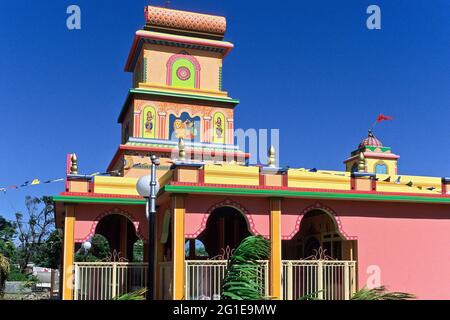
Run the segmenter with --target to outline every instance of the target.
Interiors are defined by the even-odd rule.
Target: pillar
[[[142,129],[141,116],[141,112],[139,111],[135,111],[134,114],[133,134],[133,137],[137,138],[142,137]]]
[[[120,216],[120,234],[118,235],[120,238],[120,246],[119,250],[122,256],[123,257],[129,260],[132,260],[132,252],[130,257],[129,255],[128,248],[128,219],[123,216]]]
[[[274,299],[278,300],[282,298],[281,285],[282,280],[281,275],[282,267],[281,244],[281,204],[282,200],[278,198],[271,198],[270,201],[270,236],[271,244],[270,263],[269,267],[270,279],[269,283],[270,285],[270,296]]]
[[[155,284],[154,289],[155,287],[154,297],[159,300],[163,298],[162,294],[161,281],[161,268],[160,264],[164,261],[164,245],[161,241],[161,237],[163,225],[164,217],[164,212],[159,209],[157,211],[155,224],[156,222],[155,245]]]
[[[173,248],[172,252],[173,272],[173,300],[182,300],[185,295],[185,277],[184,273],[185,265],[185,230],[184,226],[185,212],[185,199],[184,195],[179,195],[177,194],[172,197],[172,210],[173,214],[172,233],[172,244]]]
[[[66,210],[64,224],[63,257],[63,267],[62,280],[63,284],[62,299],[65,300],[72,300],[73,298],[74,255],[75,247],[74,235],[75,219],[75,209],[73,205],[66,205]]]

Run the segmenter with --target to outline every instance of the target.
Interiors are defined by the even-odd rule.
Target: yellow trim
[[[64,223],[64,235],[63,270],[63,292],[62,296],[63,300],[73,300],[73,274],[75,243],[74,244],[75,214],[74,205],[66,206],[66,215]]]
[[[350,172],[326,171],[318,171],[317,173],[298,170],[299,169],[289,169],[288,172],[288,186],[298,188],[315,188],[322,189],[345,190],[351,190],[351,183]],[[342,174],[342,176],[338,176],[335,174]]]
[[[172,243],[173,247],[173,300],[182,300],[185,295],[184,287],[185,287],[184,267],[185,261],[185,238],[184,234],[185,204],[185,199],[183,195],[174,195],[172,199],[173,219],[173,230],[172,235],[173,239]]]
[[[259,168],[255,166],[248,167],[244,166],[234,165],[225,165],[207,165],[204,167],[205,173],[205,183],[216,184],[242,185],[246,185],[259,186]]]
[[[388,175],[377,174],[378,181],[377,182],[377,191],[380,192],[412,193],[427,194],[433,193],[438,194],[441,192],[442,188],[441,182],[441,178],[435,177],[408,176],[405,175]],[[382,180],[386,180],[389,176],[391,177],[391,182],[386,182]],[[435,188],[432,193],[426,188],[434,187]],[[405,185],[410,182],[414,183],[412,187]],[[400,183],[394,183],[401,176]],[[420,186],[422,189],[417,188]]]
[[[274,299],[279,300],[282,298],[281,283],[282,282],[281,275],[282,264],[281,245],[281,199],[270,199],[270,230],[271,248],[269,272],[270,272],[270,296]]]
[[[213,96],[228,97],[228,92],[225,91],[207,90],[195,88],[189,88],[174,86],[170,86],[153,83],[138,83],[138,89],[143,89],[141,90],[150,89],[155,89],[159,91],[174,92],[176,92],[188,94],[196,94],[196,95],[200,94]]]
[[[132,195],[137,196],[138,194],[136,189],[136,185],[138,178],[111,177],[109,176],[95,176],[94,179],[94,187],[95,193],[106,194]]]

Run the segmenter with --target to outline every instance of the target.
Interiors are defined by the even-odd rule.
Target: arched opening
[[[353,260],[355,254],[353,241],[347,241],[340,233],[336,221],[331,215],[324,211],[319,209],[314,209],[305,214],[301,221],[299,232],[290,240],[283,241],[283,259],[290,260],[298,260],[311,259],[316,260],[323,259],[346,260]]]
[[[181,52],[183,53],[173,55],[169,59],[167,63],[167,86],[173,86],[183,88],[188,88],[192,89],[200,87],[200,65],[196,58],[190,55],[185,52]]]
[[[96,227],[95,233],[104,236],[108,241],[110,248],[112,254],[116,253],[115,257],[123,258],[130,262],[133,261],[135,243],[140,239],[137,237],[134,224],[125,216],[118,214],[112,214],[104,217],[100,220]]]
[[[218,256],[222,256],[225,259],[241,242],[244,238],[250,235],[246,218],[240,211],[233,207],[225,206],[216,209],[211,213],[208,219],[205,230],[196,238],[203,243],[207,256],[200,257],[196,257],[197,259],[206,258],[213,258]],[[190,246],[195,245],[194,243]]]

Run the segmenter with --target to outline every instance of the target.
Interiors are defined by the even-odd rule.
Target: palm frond
[[[147,288],[143,288],[136,291],[130,293],[124,294],[116,298],[116,300],[145,300],[145,295],[147,291]]]
[[[10,271],[10,262],[8,258],[2,254],[0,252],[0,272],[4,274],[8,274]]]
[[[415,299],[415,296],[411,294],[402,292],[387,292],[385,286],[381,286],[376,288],[370,289],[366,288],[366,287],[358,291],[352,296],[351,300],[404,300]]]
[[[270,242],[262,236],[251,236],[244,239],[235,251],[229,260],[226,273],[222,283],[222,291],[221,300],[260,300],[265,299],[264,292],[263,269],[259,261],[262,260],[267,260],[270,252]]]

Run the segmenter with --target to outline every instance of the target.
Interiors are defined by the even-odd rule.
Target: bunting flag
[[[386,182],[390,182],[391,180],[391,176],[390,176],[382,181]]]
[[[310,172],[315,172],[319,171],[315,168],[313,168],[308,171]]]
[[[413,185],[413,182],[411,181],[409,181],[406,185],[410,187],[414,186]]]
[[[401,176],[400,176],[396,179],[395,183],[397,184],[400,184],[401,178]]]
[[[38,179],[34,179],[31,183],[31,185],[36,185],[40,184],[40,180]]]
[[[25,187],[29,185],[30,181],[28,181],[24,182],[21,186],[20,184],[20,187]]]

